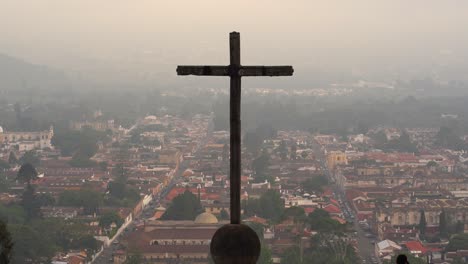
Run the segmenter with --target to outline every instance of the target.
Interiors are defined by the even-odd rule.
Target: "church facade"
[[[144,226],[124,237],[123,242],[128,252],[136,250],[141,254],[146,263],[160,264],[167,263],[187,263],[208,264],[211,238],[219,227],[226,223],[219,223],[214,215],[205,212],[201,214],[193,221],[152,221],[146,222]],[[120,264],[125,263],[127,253],[123,252],[120,254],[114,254],[114,264]]]
[[[52,149],[53,147],[51,143],[51,140],[54,134],[53,127],[48,130],[43,131],[31,132],[9,132],[5,131],[0,126],[0,145],[4,145],[8,148],[12,148],[16,147],[21,152],[33,150],[42,150],[48,148]]]

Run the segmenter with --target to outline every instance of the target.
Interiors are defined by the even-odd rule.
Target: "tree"
[[[247,222],[249,223],[245,223],[257,234],[257,237],[261,240],[259,241],[263,241],[264,237],[264,226],[262,224],[255,222]]]
[[[437,135],[436,134],[436,139],[435,144],[438,146],[444,147],[446,148],[458,150],[462,150],[466,148],[466,145],[461,139],[455,132],[453,129],[443,126],[445,127],[441,127]]]
[[[257,263],[258,264],[273,264],[271,249],[263,244],[262,243],[260,255],[258,260]]]
[[[243,206],[244,212],[247,216],[251,216],[256,215],[274,221],[280,220],[283,213],[284,207],[284,202],[281,198],[280,194],[274,190],[269,190],[261,195],[260,199],[250,199],[244,202]]]
[[[380,130],[380,131],[372,135],[372,137],[375,142],[377,146],[383,146],[388,143],[387,136],[383,130]]]
[[[468,250],[468,234],[458,234],[451,237],[447,246],[446,249],[447,252],[455,251],[460,250]]]
[[[89,189],[83,189],[85,190],[73,191],[64,191],[59,195],[58,204],[62,206],[68,206],[83,207],[84,214],[91,215],[98,212],[99,208],[102,203],[102,197],[100,193]]]
[[[307,220],[309,225],[310,225],[311,229],[316,231],[321,232],[333,234],[340,234],[344,232],[346,228],[346,226],[331,218],[329,213],[326,211],[322,209],[317,209],[308,215],[308,216]]]
[[[14,246],[10,232],[8,231],[6,223],[1,220],[0,221],[0,263],[8,264],[11,263],[13,246]]]
[[[313,242],[314,246],[312,250],[306,252],[306,256],[304,258],[304,263],[333,264],[350,264],[359,263],[358,256],[353,246],[348,241],[338,238],[332,236],[332,235],[324,233],[320,233],[313,237]]]
[[[229,220],[230,216],[228,212],[223,208],[220,212],[220,219],[225,220]]]
[[[256,154],[261,147],[264,139],[259,135],[255,132],[251,131],[245,133],[243,142],[248,151],[253,154]]]
[[[280,157],[283,161],[287,159],[288,155],[288,149],[285,141],[283,140],[282,140],[278,148],[278,150]]]
[[[396,259],[398,255],[403,254],[407,256],[407,259],[409,263],[413,264],[426,264],[427,262],[426,260],[422,258],[416,257],[409,252],[401,251],[403,252],[398,252],[393,255],[389,263],[388,261],[388,264],[391,264],[396,263]]]
[[[441,237],[446,237],[448,232],[447,229],[447,217],[444,209],[443,208],[439,216],[439,233]]]
[[[35,168],[32,164],[28,163],[24,163],[20,168],[17,175],[17,179],[20,181],[29,185],[31,181],[36,179],[38,174]]]
[[[188,190],[187,190],[173,199],[171,204],[161,218],[163,220],[194,220],[198,214],[202,213],[202,207],[200,202],[196,196]]]
[[[27,151],[19,160],[20,164],[31,164],[35,166],[38,166],[40,162],[40,160],[35,151]]]
[[[265,153],[261,153],[263,154],[253,160],[252,164],[252,168],[256,176],[265,174],[267,168],[269,164],[269,158],[267,154]]]
[[[301,207],[293,206],[290,207],[285,209],[283,214],[283,218],[287,218],[289,217],[293,218],[295,222],[304,222],[306,218],[305,210]]]
[[[298,246],[294,246],[292,247],[287,249],[281,257],[282,263],[295,264],[302,264],[301,258],[300,249]]]
[[[141,254],[139,253],[130,253],[130,254],[126,256],[126,260],[125,260],[124,264],[139,264],[143,263],[143,258]]]
[[[35,218],[37,218],[41,216],[40,205],[41,207],[40,201],[37,196],[34,188],[32,185],[28,184],[23,194],[21,202],[21,206],[23,207],[26,213],[27,219],[27,220],[31,220]]]
[[[117,228],[121,226],[123,223],[123,219],[115,212],[108,212],[99,217],[99,226],[102,228],[109,228],[113,222],[114,223],[117,225]]]
[[[284,202],[282,198],[281,200],[281,196],[280,193],[275,190],[268,190],[268,191],[261,195],[259,201],[261,209],[262,208],[258,215],[264,218],[273,220],[274,221],[278,221],[283,213],[284,207]]]
[[[296,160],[297,158],[297,145],[294,143],[291,147],[290,159],[292,160]]]
[[[18,160],[16,156],[12,150],[9,155],[8,163],[12,165],[17,164],[18,162]]]
[[[426,232],[427,222],[426,223],[425,213],[423,209],[422,211],[421,209],[420,214],[419,231],[421,236],[424,237]]]
[[[321,176],[317,176],[308,179],[302,183],[302,188],[303,186],[304,191],[309,192],[322,192],[324,187],[328,185],[328,179],[323,175],[319,175]]]
[[[0,159],[0,172],[6,170],[11,168],[9,167],[11,167],[9,163],[4,161],[5,160]]]

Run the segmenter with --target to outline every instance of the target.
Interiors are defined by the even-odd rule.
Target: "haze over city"
[[[298,88],[309,88],[320,75],[335,76],[348,80],[355,78],[365,78],[374,81],[392,81],[397,78],[424,78],[428,77],[460,79],[466,79],[467,35],[466,1],[451,0],[447,1],[375,1],[363,0],[350,2],[336,1],[238,1],[234,2],[209,0],[201,1],[98,1],[7,1],[1,2],[0,15],[1,52],[38,64],[44,64],[85,78],[109,81],[171,83],[175,82],[174,67],[178,63],[201,64],[226,64],[227,58],[226,33],[232,31],[242,32],[243,63],[252,64],[271,64],[285,61],[296,66],[297,77],[288,84]],[[205,80],[194,80],[197,85]],[[255,80],[252,86],[260,86]]]

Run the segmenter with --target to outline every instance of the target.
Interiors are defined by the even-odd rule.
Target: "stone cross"
[[[291,76],[293,73],[293,66],[242,66],[240,58],[240,34],[237,32],[230,32],[230,65],[226,66],[177,66],[177,75],[219,76],[230,76],[230,214],[231,224],[241,224],[241,206],[240,202],[241,190],[241,123],[240,119],[241,113],[241,77],[258,76]]]

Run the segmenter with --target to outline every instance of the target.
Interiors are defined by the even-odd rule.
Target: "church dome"
[[[196,217],[195,222],[197,224],[216,224],[218,223],[218,219],[213,214],[205,212],[201,214]]]

